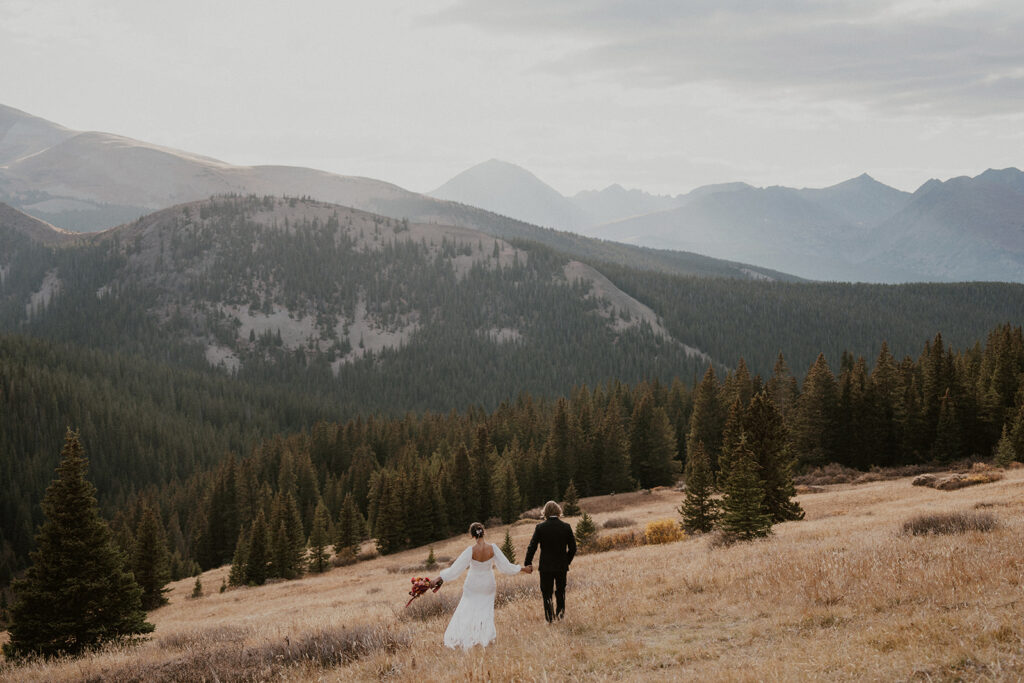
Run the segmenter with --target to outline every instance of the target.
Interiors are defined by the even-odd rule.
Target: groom
[[[541,551],[539,567],[541,591],[544,602],[545,618],[550,623],[555,618],[562,619],[564,615],[565,601],[566,574],[576,552],[576,542],[572,527],[559,519],[562,511],[559,505],[552,500],[544,505],[543,514],[546,520],[536,526],[535,531],[528,547],[524,563],[526,567],[532,567],[532,560],[539,544]],[[553,588],[557,606],[552,606],[552,596]]]

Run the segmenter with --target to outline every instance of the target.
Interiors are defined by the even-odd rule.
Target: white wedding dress
[[[492,543],[493,558],[482,562],[472,559],[472,546],[468,547],[450,566],[440,572],[441,578],[447,583],[457,578],[468,567],[461,599],[444,634],[444,644],[450,648],[462,647],[467,649],[477,644],[486,646],[497,637],[494,622],[494,608],[496,585],[492,567],[496,566],[501,573],[510,575],[520,572],[522,566],[510,563],[497,546]]]

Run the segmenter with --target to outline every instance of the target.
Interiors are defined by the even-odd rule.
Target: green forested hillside
[[[511,457],[523,505],[561,492],[575,466],[544,452],[555,399],[570,396],[577,386],[650,386],[652,401],[672,427],[673,452],[684,453],[691,387],[713,361],[720,381],[725,370],[771,376],[781,350],[796,381],[825,353],[813,372],[871,372],[887,339],[913,420],[928,395],[928,427],[908,441],[890,439],[885,463],[931,457],[940,393],[916,361],[922,342],[942,332],[944,347],[961,349],[959,376],[966,377],[957,408],[975,426],[983,413],[986,427],[972,427],[950,452],[987,454],[999,423],[977,381],[983,351],[974,348],[999,322],[1024,320],[1024,286],[996,284],[882,286],[744,281],[676,276],[590,261],[595,270],[569,268],[569,256],[532,242],[511,243],[467,229],[409,223],[317,202],[279,198],[225,197],[162,211],[101,235],[46,246],[12,227],[0,225],[0,467],[3,495],[0,548],[6,573],[23,562],[66,425],[81,428],[105,509],[132,509],[133,494],[150,487],[160,492],[165,522],[181,558],[208,562],[233,543],[237,525],[221,531],[220,550],[196,554],[193,544],[206,531],[194,502],[209,497],[207,473],[231,451],[243,459],[264,437],[308,431],[316,421],[363,420],[374,414],[377,426],[405,412],[447,414],[455,427],[418,417],[400,430],[432,430],[416,439],[419,458],[473,448],[481,419],[499,456],[517,435],[522,455]],[[405,439],[380,426],[381,435],[340,442],[329,455],[310,456],[319,486],[336,514],[342,492],[353,492],[370,518],[368,473],[394,465]],[[630,421],[646,390],[604,388],[577,417],[589,439],[617,447],[616,420],[628,441]],[[809,444],[808,464],[831,458],[861,466],[871,464],[869,447],[850,453]],[[623,485],[593,477],[585,465],[576,484],[582,491],[611,490]],[[257,478],[261,487],[277,487],[277,461]],[[507,402],[526,394],[526,412],[511,419]],[[448,454],[415,476],[440,477]],[[359,477],[342,480],[363,445]],[[606,413],[609,393],[617,395],[617,418]],[[500,467],[488,473],[508,482],[508,472]],[[643,470],[629,475],[645,485]],[[857,443],[847,435],[835,443]]]
[[[783,438],[777,446],[798,470],[834,462],[857,468],[951,462],[963,458],[990,458],[1000,438],[1016,458],[1024,458],[1024,337],[1019,327],[1000,326],[988,333],[985,345],[958,352],[948,347],[939,335],[925,343],[918,359],[897,363],[884,347],[870,371],[865,361],[844,354],[838,375],[820,358],[800,386],[781,362],[767,382],[750,374],[742,363],[723,377],[710,370],[693,391],[682,383],[643,382],[630,386],[615,382],[592,389],[580,387],[567,398],[547,402],[522,395],[491,412],[409,415],[399,418],[358,418],[340,423],[321,422],[300,434],[267,438],[244,459],[231,458],[183,484],[147,492],[124,510],[118,524],[130,531],[149,500],[168,517],[186,521],[187,552],[205,568],[230,561],[241,529],[251,529],[256,517],[282,521],[294,509],[295,538],[304,541],[320,502],[341,526],[345,508],[353,507],[383,553],[444,538],[465,528],[471,520],[514,520],[522,510],[562,496],[571,482],[585,496],[674,483],[684,465],[689,444],[701,442],[715,473],[723,469],[729,443],[766,431]]]
[[[598,267],[623,290],[640,299],[658,313],[673,336],[711,353],[716,360],[743,357],[752,371],[769,374],[780,351],[797,374],[803,375],[821,352],[834,364],[844,350],[872,359],[876,357],[884,340],[896,358],[916,354],[922,339],[941,333],[947,342],[961,349],[981,341],[988,330],[1003,322],[1024,320],[1024,285],[1005,283],[919,283],[899,285],[828,283],[755,282],[674,276],[604,264]]]

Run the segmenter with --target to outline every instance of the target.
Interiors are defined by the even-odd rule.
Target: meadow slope
[[[454,653],[440,644],[448,618],[462,588],[460,580],[402,610],[410,578],[428,554],[424,547],[289,582],[217,593],[227,566],[201,575],[207,596],[187,600],[193,579],[172,584],[171,603],[149,615],[158,628],[151,640],[137,647],[114,648],[76,660],[0,667],[0,679],[13,681],[134,680],[482,680],[1018,680],[1024,676],[1024,470],[1015,469],[1004,480],[951,492],[911,486],[910,479],[827,487],[821,492],[799,496],[807,519],[778,525],[769,540],[714,549],[706,537],[577,557],[570,574],[566,620],[549,627],[543,620],[536,576],[499,577],[498,640],[488,648]],[[626,517],[638,523],[673,517],[683,494],[662,490],[585,500],[599,526],[610,517]],[[904,536],[901,524],[922,513],[989,512],[999,521],[994,531],[952,535]],[[534,523],[520,521],[510,530],[521,560]],[[469,541],[461,536],[433,546],[438,556],[453,558]],[[500,544],[505,527],[489,530],[488,539]]]

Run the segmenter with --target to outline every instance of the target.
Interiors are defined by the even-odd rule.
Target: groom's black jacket
[[[527,550],[524,565],[531,565],[535,553],[539,544],[541,551],[538,570],[545,573],[566,572],[576,552],[576,543],[572,527],[556,517],[549,517],[547,520],[537,525]]]

